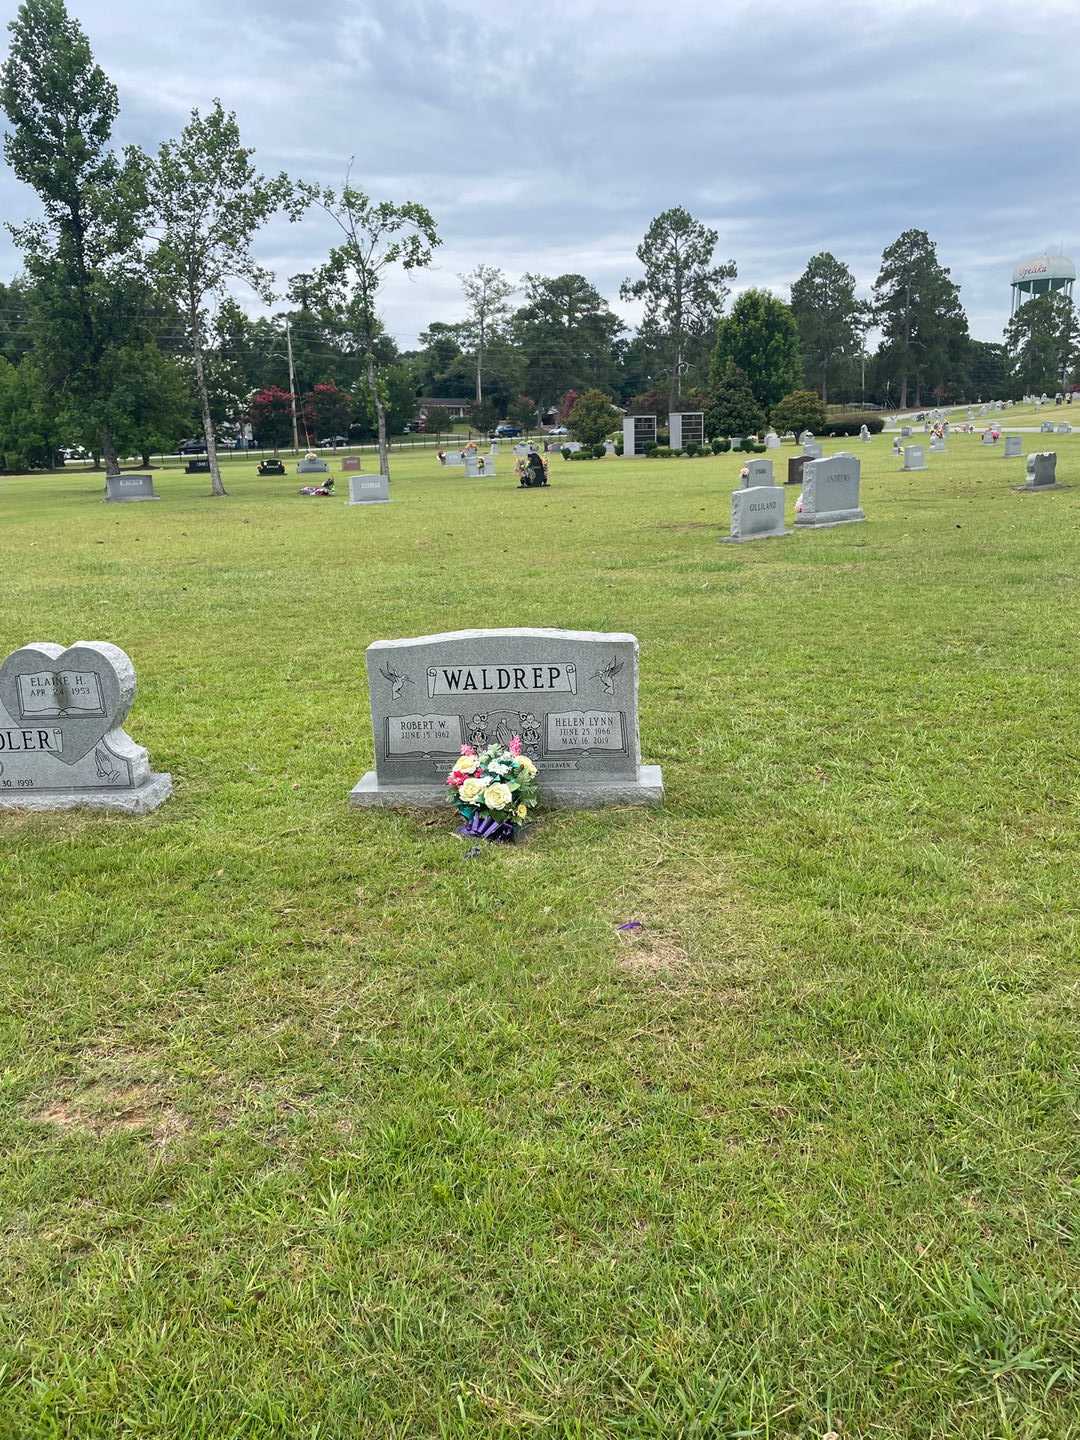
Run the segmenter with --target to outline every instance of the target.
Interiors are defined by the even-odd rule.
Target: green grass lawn
[[[6,1439],[270,1440],[493,1436],[1049,1440],[1080,1435],[1076,1034],[1080,436],[1054,437],[1064,493],[1016,496],[1024,466],[956,436],[925,472],[903,477],[884,437],[859,446],[867,524],[721,547],[740,460],[553,462],[550,491],[516,491],[504,445],[499,479],[470,480],[423,454],[395,461],[392,505],[368,508],[296,497],[298,478],[258,479],[249,463],[226,466],[229,499],[206,499],[206,476],[164,475],[160,505],[104,506],[92,475],[0,479],[0,655],[33,640],[110,639],[132,654],[141,684],[127,730],[175,780],[176,796],[152,817],[0,816],[0,1435]],[[350,813],[347,792],[373,761],[363,651],[375,639],[502,624],[628,630],[640,637],[643,758],[664,765],[665,808],[544,816],[529,843],[467,860],[449,814]]]

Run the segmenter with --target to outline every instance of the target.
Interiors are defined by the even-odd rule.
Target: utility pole
[[[291,326],[287,317],[285,321],[291,402],[291,410],[293,443],[294,453],[299,451],[296,394],[296,385],[291,338]]]

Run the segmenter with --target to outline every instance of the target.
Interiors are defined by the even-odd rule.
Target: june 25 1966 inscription
[[[373,644],[366,653],[375,747],[375,767],[353,791],[352,804],[440,803],[446,796],[442,779],[464,742],[479,748],[520,736],[525,751],[536,763],[552,804],[656,803],[663,791],[657,770],[641,766],[637,715],[638,649],[633,635],[534,629],[460,632]]]

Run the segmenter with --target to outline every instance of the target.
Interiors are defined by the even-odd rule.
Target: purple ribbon
[[[459,828],[457,834],[467,838],[479,838],[494,842],[513,843],[515,839],[515,827],[510,821],[501,821],[477,811],[471,818],[467,824]]]

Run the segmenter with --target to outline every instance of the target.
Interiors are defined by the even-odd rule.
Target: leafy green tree
[[[915,403],[920,405],[923,389],[928,383],[943,387],[950,368],[960,370],[967,347],[967,327],[956,284],[951,280],[949,270],[938,262],[936,248],[925,231],[909,228],[883,252],[881,268],[873,289],[873,313],[883,337],[881,350],[885,366],[898,383],[900,409],[907,407],[909,382],[915,381]]]
[[[121,159],[109,145],[118,106],[116,89],[95,62],[83,29],[67,13],[63,0],[25,0],[10,27],[12,48],[0,74],[0,101],[12,125],[4,141],[4,154],[17,177],[38,192],[45,219],[11,227],[36,293],[36,352],[44,385],[71,410],[78,410],[93,429],[109,474],[118,471],[116,444],[109,427],[109,356],[114,349],[135,339],[144,292],[136,282],[142,271],[141,240],[144,233],[146,159],[135,147],[126,148]]]
[[[469,413],[470,425],[479,431],[484,432],[490,431],[498,421],[498,409],[490,399],[471,405]]]
[[[392,435],[403,433],[404,427],[416,418],[417,402],[413,372],[406,363],[398,362],[381,366],[379,372],[379,392],[383,402],[387,432]],[[354,384],[355,419],[353,428],[362,430],[365,440],[378,436],[378,419],[365,376]],[[437,428],[439,421],[433,421],[432,429]]]
[[[969,346],[967,365],[967,393],[970,398],[991,399],[1009,399],[1013,391],[1008,350],[1004,344],[971,339]]]
[[[798,383],[802,372],[797,328],[790,308],[765,289],[750,289],[737,298],[729,315],[718,323],[712,370],[713,380],[723,374],[729,362],[733,362],[749,381],[756,400],[766,410]]]
[[[1080,328],[1072,299],[1058,291],[1034,297],[1026,302],[1014,313],[1005,331],[1005,344],[1014,385],[1024,391],[1054,393],[1065,385],[1068,375],[1080,352]]]
[[[821,433],[826,423],[826,413],[823,401],[815,391],[803,389],[789,393],[773,406],[770,415],[770,421],[775,430],[782,432],[790,431],[797,435],[804,430],[810,430],[813,434]]]
[[[566,390],[605,386],[613,380],[617,363],[616,342],[624,327],[595,287],[582,274],[568,273],[553,278],[528,272],[524,277],[525,304],[514,313],[511,330],[524,361],[524,383],[543,405],[553,404]]]
[[[163,355],[153,342],[122,346],[110,352],[107,373],[111,383],[107,420],[119,451],[124,454],[138,453],[144,465],[149,465],[151,452],[171,451],[188,421],[191,407],[191,389],[183,366],[173,358]]]
[[[469,314],[462,331],[467,343],[472,347],[475,357],[476,401],[479,405],[484,399],[483,379],[485,362],[488,346],[506,325],[510,314],[509,298],[514,292],[514,287],[498,267],[480,264],[471,273],[459,276],[467,302]]]
[[[363,357],[368,391],[377,421],[380,473],[390,478],[387,430],[388,389],[379,382],[376,351],[382,328],[377,312],[378,291],[387,270],[397,265],[407,272],[426,267],[440,241],[432,214],[416,201],[397,205],[388,201],[376,203],[346,181],[341,192],[305,186],[305,193],[327,213],[341,231],[342,239],[313,279],[323,303],[338,315],[358,354]]]
[[[765,427],[765,415],[757,400],[747,377],[730,359],[715,373],[711,385],[710,402],[705,413],[705,430],[708,437],[757,434]]]
[[[508,408],[508,417],[512,423],[517,425],[526,430],[532,429],[537,422],[537,407],[535,401],[527,395],[517,395]]]
[[[32,357],[26,355],[17,365],[0,356],[0,455],[4,469],[15,471],[41,468],[52,469],[56,464],[58,446],[63,433],[62,423],[42,373]]]
[[[462,329],[461,325],[433,322],[418,336],[421,349],[416,359],[416,375],[421,394],[428,397],[463,399],[472,392],[466,359],[462,347]]]
[[[218,497],[226,493],[220,474],[205,357],[210,319],[230,280],[241,279],[267,304],[272,298],[273,275],[255,261],[250,248],[258,230],[278,209],[297,219],[302,209],[290,180],[283,174],[267,180],[253,165],[253,151],[242,146],[236,117],[216,100],[205,118],[195,109],[177,141],[162,144],[150,170],[149,189],[158,242],[153,261],[162,289],[180,299],[210,465],[212,493]]]
[[[624,281],[619,291],[623,300],[645,300],[644,331],[655,331],[657,345],[666,353],[666,367],[671,377],[670,392],[677,403],[681,394],[687,340],[713,331],[729,289],[726,282],[737,275],[735,261],[713,264],[718,235],[679,206],[663,212],[652,221],[635,254],[646,272],[642,279]]]
[[[855,277],[847,265],[826,250],[811,257],[803,273],[791,286],[791,309],[799,331],[800,345],[807,377],[820,386],[822,402],[827,404],[829,370],[834,360],[852,357],[858,353],[862,344],[868,317],[868,307],[855,296]]]
[[[618,422],[619,416],[609,396],[598,389],[591,389],[584,392],[576,401],[569,414],[568,427],[572,436],[584,445],[590,446],[602,443]]]

